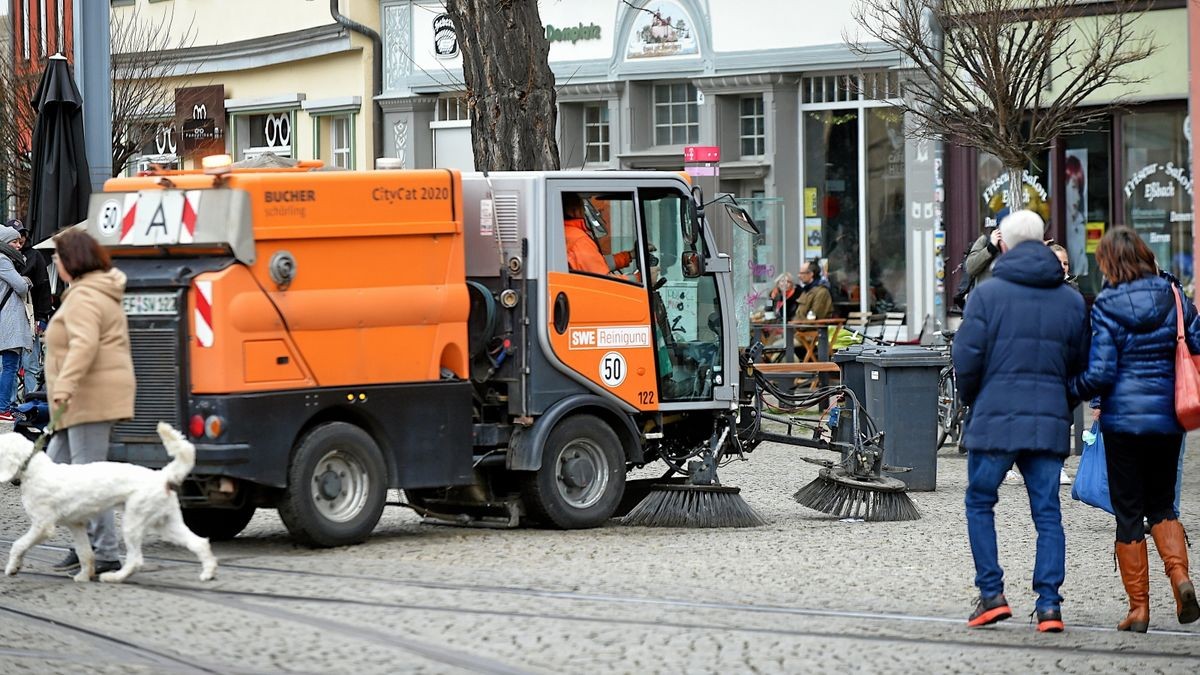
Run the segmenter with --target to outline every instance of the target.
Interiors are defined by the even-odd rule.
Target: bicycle
[[[966,406],[962,405],[957,394],[956,379],[952,361],[944,367],[939,374],[938,389],[938,434],[936,448],[940,449],[949,441],[956,444],[960,454],[967,452],[960,442],[966,414]],[[945,344],[937,346],[949,354],[951,350],[955,331],[945,330],[937,333],[945,340]]]

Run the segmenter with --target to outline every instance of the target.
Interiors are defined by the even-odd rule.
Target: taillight
[[[205,421],[204,430],[205,434],[208,438],[215,439],[223,432],[223,419],[216,415],[210,415]]]
[[[205,428],[205,419],[200,415],[195,413],[189,420],[188,432],[194,438],[199,438],[204,434]]]

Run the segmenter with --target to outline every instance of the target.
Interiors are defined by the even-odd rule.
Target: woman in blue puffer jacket
[[[1108,283],[1096,299],[1091,313],[1092,339],[1087,370],[1071,380],[1072,394],[1083,400],[1099,395],[1102,409],[1101,427],[1106,452],[1110,494],[1116,518],[1116,552],[1131,611],[1117,629],[1146,632],[1149,619],[1149,573],[1143,518],[1147,521],[1173,589],[1180,623],[1190,623],[1200,618],[1195,589],[1189,579],[1185,533],[1173,509],[1177,462],[1184,431],[1175,417],[1176,286],[1159,275],[1154,254],[1132,229],[1116,226],[1103,237],[1096,251],[1097,262]],[[1200,319],[1191,301],[1182,296],[1186,339],[1191,353],[1200,353]]]

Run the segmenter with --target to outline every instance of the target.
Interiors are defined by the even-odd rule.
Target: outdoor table
[[[810,319],[803,319],[786,322],[774,321],[751,322],[752,329],[770,328],[775,329],[782,327],[784,331],[784,362],[796,362],[794,342],[797,335],[801,336],[807,348],[804,362],[828,361],[830,356],[830,342],[828,332],[830,326],[836,327],[835,336],[845,324],[845,318]],[[816,343],[816,350],[812,349],[814,338]]]

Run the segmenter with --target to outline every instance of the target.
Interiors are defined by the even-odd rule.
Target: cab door
[[[656,410],[659,400],[649,297],[644,278],[644,256],[641,220],[634,189],[611,189],[603,184],[586,181],[564,181],[550,184],[547,195],[545,322],[550,350],[563,370],[591,391],[614,397],[641,411]]]

